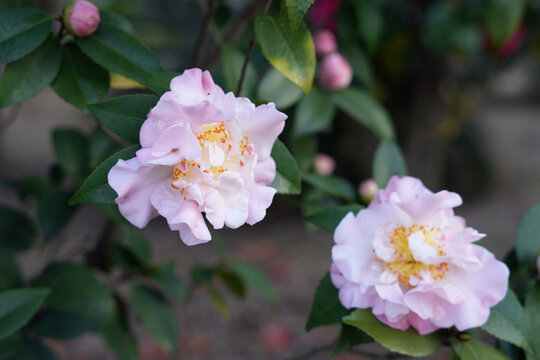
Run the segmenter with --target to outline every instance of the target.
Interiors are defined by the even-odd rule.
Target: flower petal
[[[258,222],[262,220],[266,215],[266,211],[270,206],[276,191],[275,189],[267,186],[258,185],[254,185],[251,189],[249,193],[249,208],[248,206],[249,213],[246,222],[251,225],[253,225]]]

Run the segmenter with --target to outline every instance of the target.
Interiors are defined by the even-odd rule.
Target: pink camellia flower
[[[346,58],[338,53],[334,53],[327,55],[323,58],[318,71],[318,79],[321,86],[328,90],[340,90],[348,87],[352,81],[353,73],[352,69]]]
[[[318,31],[314,35],[314,42],[316,53],[320,56],[324,56],[332,53],[337,50],[337,41],[334,35],[331,31],[323,29]]]
[[[364,203],[368,204],[375,196],[378,190],[378,186],[374,179],[370,178],[363,181],[361,183],[358,188],[358,191],[361,198]]]
[[[63,20],[64,25],[71,34],[78,37],[84,37],[93,33],[97,28],[100,22],[99,9],[91,2],[83,0],[76,0],[78,1],[73,1],[67,4],[64,9]]]
[[[286,115],[276,110],[273,103],[256,107],[248,98],[237,98],[231,93],[225,94],[219,86],[215,85],[209,72],[191,68],[171,81],[171,91],[166,92],[149,114],[140,131],[141,148],[131,160],[120,160],[110,171],[108,177],[109,184],[118,194],[116,201],[120,211],[133,225],[142,228],[158,214],[166,218],[171,230],[178,230],[182,239],[186,244],[191,245],[209,241],[211,236],[203,218],[202,211],[215,229],[224,227],[237,228],[245,223],[254,224],[263,219],[276,191],[268,186],[275,177],[275,164],[270,155],[274,143],[283,129]]]
[[[356,217],[350,212],[339,224],[334,235],[335,244],[332,251],[331,279],[339,291],[339,299],[345,308],[371,308],[374,315],[382,322],[394,328],[404,330],[411,326],[421,334],[427,334],[441,328],[455,326],[461,331],[483,325],[489,317],[490,308],[503,299],[507,291],[509,271],[505,264],[499,261],[486,249],[473,243],[485,236],[472,228],[466,227],[464,219],[455,215],[453,209],[463,203],[459,195],[448,191],[430,192],[417,178],[393,176],[386,188],[379,191],[367,209],[360,211]]]
[[[318,154],[314,156],[314,166],[315,170],[318,174],[327,176],[333,173],[335,169],[336,163],[335,165],[335,160],[331,157],[325,154],[321,153]]]

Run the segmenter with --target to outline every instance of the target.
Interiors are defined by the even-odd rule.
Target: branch
[[[219,0],[211,0],[210,6],[206,12],[203,24],[196,43],[194,54],[192,62],[192,67],[197,67],[199,64],[203,55],[210,26],[217,10],[218,6]]]

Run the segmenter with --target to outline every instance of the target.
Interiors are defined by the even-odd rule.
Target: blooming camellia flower
[[[374,315],[382,322],[394,328],[404,330],[412,325],[421,335],[440,329],[455,326],[461,331],[483,325],[488,319],[491,307],[503,299],[507,291],[509,270],[486,249],[473,243],[484,236],[466,225],[462,218],[454,215],[453,208],[462,204],[459,194],[446,191],[431,193],[417,178],[393,176],[386,188],[379,191],[367,209],[360,211],[356,217],[351,212],[341,221],[334,234],[335,244],[332,251],[331,279],[339,291],[339,299],[345,308],[371,308]]]
[[[256,107],[248,98],[237,98],[231,93],[225,94],[219,86],[215,85],[209,72],[191,68],[171,81],[171,91],[166,92],[149,114],[140,131],[141,148],[131,160],[119,160],[109,173],[108,182],[118,195],[116,202],[122,215],[139,228],[146,226],[149,221],[158,214],[166,218],[171,230],[178,230],[182,239],[186,244],[191,245],[209,241],[211,237],[202,215],[202,211],[216,230],[226,225],[231,228],[237,228],[245,223],[254,224],[263,219],[276,191],[268,186],[275,177],[275,163],[270,154],[274,143],[283,129],[286,115],[276,110],[273,103]]]
[[[97,28],[100,22],[100,18],[99,9],[91,2],[83,0],[76,1],[73,1],[66,5],[64,9],[63,20],[64,25],[71,34],[80,37],[84,37],[93,33]]]

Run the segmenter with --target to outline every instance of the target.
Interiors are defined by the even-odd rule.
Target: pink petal
[[[249,213],[246,222],[251,225],[253,225],[258,222],[262,220],[266,215],[266,211],[270,206],[276,191],[275,189],[267,186],[255,185],[251,188],[249,195],[249,208],[248,206]]]
[[[262,161],[258,161],[254,169],[254,179],[255,183],[263,185],[267,185],[273,182],[275,178],[276,174],[276,165],[274,160],[270,157],[269,157]]]

